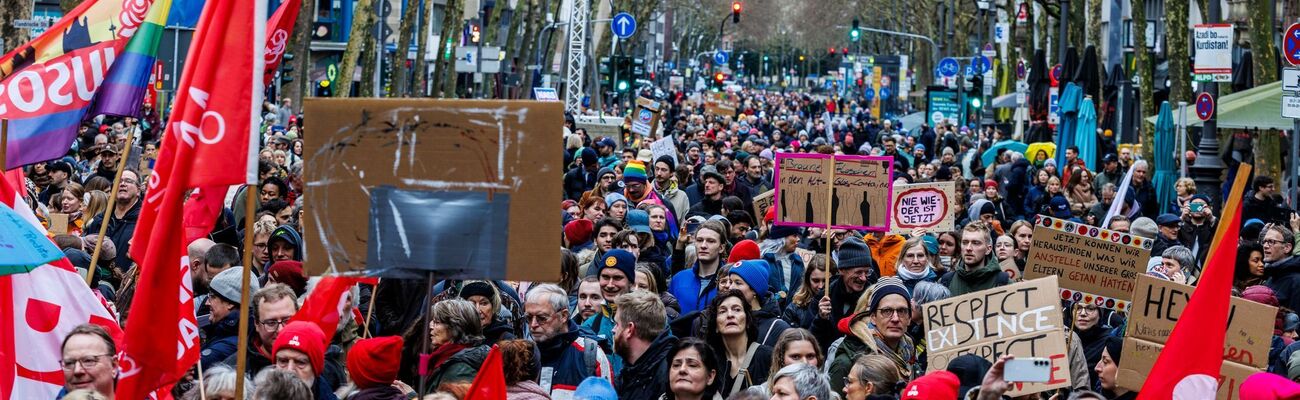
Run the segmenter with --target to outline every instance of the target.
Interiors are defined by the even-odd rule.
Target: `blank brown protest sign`
[[[1060,305],[1057,277],[1050,277],[1008,285],[926,304],[922,311],[928,357],[928,371],[943,370],[953,358],[966,354],[974,354],[992,362],[1003,354],[1012,354],[1018,357],[1041,357],[1051,359],[1053,371],[1049,383],[1014,384],[1007,395],[1016,396],[1070,386],[1069,365]]]
[[[1137,277],[1126,335],[1124,356],[1120,363],[1119,384],[1131,390],[1139,390],[1181,315],[1196,288],[1150,276],[1144,275]],[[1225,338],[1224,361],[1222,371],[1227,378],[1235,378],[1238,385],[1249,374],[1267,367],[1268,355],[1277,308],[1236,297],[1230,300],[1229,319]],[[1236,398],[1228,396],[1236,392],[1220,386],[1219,399]]]
[[[1025,279],[1033,279],[1051,275],[1061,276],[1061,288],[1105,297],[1125,303],[1132,295],[1136,276],[1145,273],[1146,264],[1150,257],[1151,240],[1126,234],[1040,215],[1035,218],[1032,241],[1024,273]],[[1106,308],[1122,308],[1113,305]]]
[[[561,160],[552,156],[560,151],[558,138],[564,122],[562,104],[550,102],[514,101],[358,99],[312,99],[305,100],[306,132],[311,132],[304,149],[305,159],[306,202],[303,235],[307,251],[304,267],[313,275],[332,269],[339,271],[358,271],[366,268],[370,191],[382,185],[410,191],[483,193],[489,198],[509,196],[508,232],[495,232],[507,237],[506,275],[485,278],[531,281],[556,281],[560,277],[558,268],[539,267],[559,258],[558,248],[553,245],[554,228],[560,224],[559,214],[537,211],[540,204],[548,204],[561,197]],[[407,219],[406,223],[420,224],[418,220]]]

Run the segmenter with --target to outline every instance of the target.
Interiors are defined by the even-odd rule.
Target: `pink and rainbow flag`
[[[154,0],[88,0],[72,10],[40,36],[0,57],[0,118],[9,119],[9,138],[4,170],[64,156],[75,138],[79,127],[119,57],[132,37],[144,28],[146,18],[151,11]]]
[[[136,33],[127,44],[124,52],[110,71],[91,109],[90,115],[104,114],[139,117],[142,102],[146,96],[152,71],[157,59],[157,49],[170,11],[172,0],[153,0],[153,4],[147,16]]]

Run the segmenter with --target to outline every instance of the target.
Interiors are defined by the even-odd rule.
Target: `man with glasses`
[[[306,321],[295,321],[285,326],[275,340],[273,349],[275,368],[290,372],[303,381],[311,388],[314,400],[337,400],[332,388],[321,375],[325,368],[325,353],[328,343],[328,339],[319,327],[314,323]]]
[[[1276,224],[1267,224],[1264,229],[1261,241],[1265,265],[1264,274],[1269,278],[1265,283],[1273,290],[1280,304],[1293,310],[1298,310],[1300,306],[1300,257],[1291,256],[1294,245],[1294,233],[1284,226]]]
[[[612,367],[605,353],[594,339],[580,336],[579,327],[569,318],[568,297],[564,290],[553,284],[542,284],[530,290],[526,295],[525,308],[525,318],[541,356],[541,372],[539,380],[541,387],[553,398],[569,398],[584,379],[592,376],[607,379],[612,378]]]
[[[292,289],[283,284],[275,283],[262,288],[255,293],[250,300],[251,321],[254,325],[257,334],[249,345],[246,358],[247,362],[247,371],[249,375],[254,376],[263,369],[272,365],[274,352],[272,347],[282,330],[294,314],[298,311],[297,298]],[[236,365],[237,353],[226,358],[224,363],[232,367]]]
[[[210,366],[221,362],[237,352],[237,340],[239,329],[240,315],[238,310],[242,292],[242,279],[243,267],[234,267],[226,269],[214,276],[210,285],[210,292],[203,299],[209,313],[207,317],[208,324],[202,327],[204,342],[201,348],[201,363],[205,366]],[[256,292],[260,287],[257,279],[250,279],[250,290]]]
[[[876,354],[886,355],[891,359],[904,379],[917,372],[916,348],[907,333],[910,326],[912,309],[907,290],[902,281],[896,277],[884,277],[870,287],[864,308],[857,309],[850,323],[850,334],[831,346],[834,351],[828,352],[828,372],[833,390],[841,393],[844,386],[845,379],[857,359],[863,355]]]
[[[112,338],[104,328],[91,324],[84,324],[76,327],[64,338],[61,349],[61,364],[63,372],[64,388],[56,398],[61,398],[69,392],[86,388],[111,399],[114,395],[118,366],[116,355],[117,350]]]
[[[992,238],[988,226],[981,222],[972,222],[964,227],[961,232],[961,242],[959,243],[960,259],[953,269],[940,278],[940,283],[948,287],[953,297],[988,289],[1009,284],[1010,280],[1006,273],[1001,270],[996,257],[989,257],[992,253]]]
[[[128,169],[122,172],[120,183],[114,194],[116,199],[112,213],[108,221],[107,236],[116,247],[117,253],[113,263],[124,272],[132,263],[128,255],[130,244],[141,208],[140,198],[142,191],[142,182],[140,176],[136,171]],[[83,232],[99,232],[103,218],[97,218],[84,228]]]

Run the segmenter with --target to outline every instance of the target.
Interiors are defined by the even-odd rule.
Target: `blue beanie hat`
[[[587,378],[581,382],[579,386],[575,389],[573,398],[579,400],[616,400],[620,397],[606,378],[592,376]]]
[[[629,203],[625,196],[619,193],[609,193],[605,195],[605,200],[607,207],[612,206],[615,202],[621,201],[625,203]]]
[[[730,271],[731,274],[739,276],[752,289],[759,298],[766,297],[768,290],[768,263],[763,260],[746,260],[734,264]]]
[[[937,239],[933,236],[927,235],[922,235],[922,243],[925,248],[926,252],[930,254],[938,254],[939,248]]]
[[[635,282],[636,257],[628,251],[620,249],[612,249],[607,252],[598,260],[599,264],[598,274],[605,269],[610,268],[618,269],[625,274],[630,284]]]

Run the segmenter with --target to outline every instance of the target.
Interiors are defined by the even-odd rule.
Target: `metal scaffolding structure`
[[[586,37],[588,26],[587,22],[590,16],[590,7],[589,0],[572,0],[571,4],[568,34],[567,63],[565,95],[565,111],[571,113],[578,113],[581,105],[582,97],[585,92],[583,79],[586,65]]]

